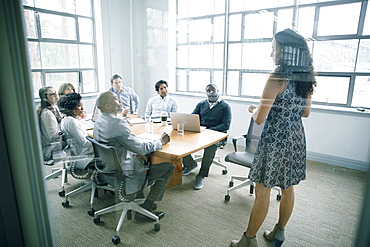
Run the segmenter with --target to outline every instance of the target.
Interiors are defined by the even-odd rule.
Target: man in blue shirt
[[[207,99],[201,101],[197,105],[192,114],[198,114],[200,118],[200,125],[212,130],[218,131],[226,133],[229,129],[231,122],[231,108],[227,102],[220,98],[216,84],[209,84],[206,88]],[[204,152],[200,171],[196,177],[194,185],[194,189],[201,189],[203,186],[203,179],[208,176],[210,167],[214,158],[217,148],[216,144],[214,144],[204,149]],[[188,175],[191,171],[197,167],[197,163],[194,160],[191,155],[183,157],[183,162],[184,168],[182,172],[183,175]]]
[[[110,80],[111,82],[111,87],[109,90],[115,93],[120,101],[123,108],[123,115],[130,114],[138,113],[139,104],[140,102],[139,97],[131,88],[122,86],[122,78],[119,74],[114,74]]]

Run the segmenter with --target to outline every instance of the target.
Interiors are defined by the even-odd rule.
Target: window
[[[97,82],[97,72],[96,68],[94,28],[93,5],[92,0],[23,0],[24,14],[25,19],[30,61],[34,90],[34,97],[38,98],[38,89],[47,85],[53,86],[57,90],[62,83],[67,82],[72,83],[79,93],[89,93],[98,91]]]
[[[290,0],[280,1],[262,0],[256,1],[234,0],[208,0],[206,4],[197,0],[177,0],[177,91],[194,92],[203,92],[206,84],[215,83],[220,85],[219,91],[224,95],[248,98],[260,98],[268,73],[274,69],[271,57],[271,44],[274,34],[286,28],[295,28],[307,39],[313,57],[315,69],[318,74],[317,78],[318,86],[313,97],[313,103],[349,107],[370,107],[370,7],[367,0],[305,0],[298,1]]]

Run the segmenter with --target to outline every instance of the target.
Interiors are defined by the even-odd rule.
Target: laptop
[[[201,128],[200,123],[199,115],[197,114],[181,113],[177,113],[171,112],[170,115],[172,124],[172,128],[175,130],[177,130],[177,123],[184,123],[184,129],[185,131],[200,132],[206,128],[207,127],[202,126]]]

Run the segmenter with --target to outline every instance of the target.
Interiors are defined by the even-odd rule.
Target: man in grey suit
[[[130,178],[128,182],[135,192],[135,188],[142,188],[145,181],[145,175],[143,168],[135,157],[135,154],[144,155],[162,149],[170,140],[168,133],[163,133],[160,139],[149,142],[143,142],[133,134],[125,120],[117,117],[117,113],[122,112],[122,106],[116,95],[110,90],[99,95],[96,104],[102,113],[96,122],[94,128],[94,139],[107,145],[115,147],[119,160],[120,158],[123,173]],[[163,194],[173,172],[174,166],[168,162],[158,164],[152,164],[147,175],[149,183],[159,179],[164,181],[155,182],[150,191],[145,201],[141,206],[150,211],[157,206],[153,202],[162,200]],[[139,221],[154,221],[150,218],[136,212],[135,219]],[[161,219],[165,215],[161,212],[152,212]]]

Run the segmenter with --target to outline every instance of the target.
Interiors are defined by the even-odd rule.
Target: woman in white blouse
[[[93,155],[93,151],[92,144],[86,138],[87,134],[85,129],[78,120],[84,112],[83,104],[81,100],[83,98],[77,93],[69,93],[71,94],[62,95],[58,102],[58,106],[60,110],[65,116],[62,120],[61,125],[61,129],[65,134],[67,141],[71,146],[70,148],[73,154],[80,157],[78,163],[77,168],[84,169],[91,159]]]
[[[39,119],[41,134],[42,148],[44,156],[45,161],[53,159],[53,156],[56,156],[56,152],[62,150],[62,146],[61,144],[62,138],[59,125],[61,121],[61,117],[59,113],[56,105],[58,100],[58,96],[56,92],[53,87],[49,86],[45,86],[39,90],[40,104],[38,107],[37,112]]]

